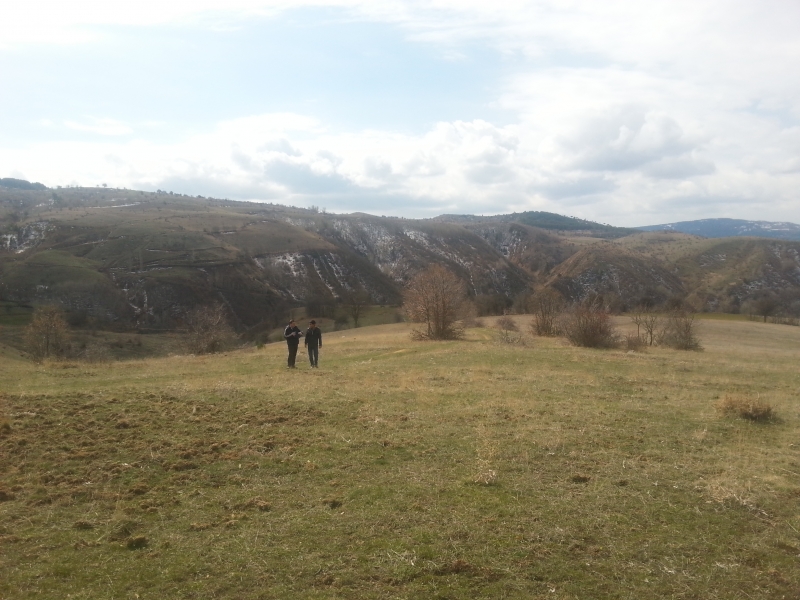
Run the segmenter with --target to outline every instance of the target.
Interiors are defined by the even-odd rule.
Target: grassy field
[[[404,323],[327,333],[318,370],[286,370],[283,344],[204,357],[184,356],[98,364],[54,363],[38,367],[3,349],[0,360],[0,598],[743,598],[800,598],[800,328],[748,322],[708,320],[699,324],[704,351],[691,354],[657,348],[643,353],[578,349],[558,339],[531,338],[525,347],[500,344],[492,328],[471,329],[463,342],[414,343]],[[778,418],[760,423],[720,414],[714,405],[726,396],[759,399],[773,406]]]

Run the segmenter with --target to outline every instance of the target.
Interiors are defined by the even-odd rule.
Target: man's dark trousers
[[[288,344],[288,367],[293,368],[295,367],[295,363],[296,357],[298,350],[299,344]]]

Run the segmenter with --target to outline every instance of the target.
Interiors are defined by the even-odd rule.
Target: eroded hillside
[[[321,311],[360,295],[373,304],[399,305],[407,281],[430,264],[443,264],[466,282],[470,295],[511,299],[543,287],[554,287],[572,302],[599,293],[620,310],[645,302],[657,305],[677,300],[697,310],[749,311],[755,302],[770,298],[785,311],[800,312],[800,243],[754,238],[709,239],[673,232],[636,232],[545,213],[524,213],[489,217],[447,216],[429,220],[377,217],[365,214],[342,215],[276,205],[101,188],[38,189],[0,188],[0,300],[18,304],[58,303],[72,313],[121,327],[168,328],[177,325],[192,307],[217,301],[226,304],[238,329],[277,325],[291,307],[312,306]]]

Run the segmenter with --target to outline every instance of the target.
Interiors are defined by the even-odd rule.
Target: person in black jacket
[[[288,350],[288,368],[295,368],[295,362],[299,344],[299,340],[302,335],[302,331],[297,327],[294,320],[291,319],[284,332],[284,336],[287,342]]]
[[[311,320],[305,335],[305,346],[307,349],[311,368],[318,368],[319,349],[322,345],[322,337],[321,330],[316,325],[315,320]]]

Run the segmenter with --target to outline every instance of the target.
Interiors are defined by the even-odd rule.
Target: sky
[[[483,0],[326,0],[56,1],[0,2],[0,177],[18,177],[50,186],[97,185],[324,208],[330,212],[354,212],[422,218],[445,214],[499,214],[532,210],[548,211],[623,227],[720,217],[800,222],[800,2],[781,0],[548,0],[487,2]]]

